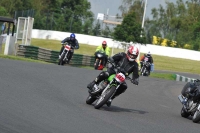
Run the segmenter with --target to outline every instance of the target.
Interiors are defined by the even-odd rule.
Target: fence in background
[[[189,82],[193,82],[197,79],[187,77],[177,74],[176,75],[176,81]]]
[[[34,60],[39,60],[47,62],[56,64],[58,63],[58,59],[59,51],[55,51],[38,47],[34,46],[19,45],[17,51],[16,55],[19,56],[27,58],[36,59]],[[76,54],[74,54],[69,64],[75,66],[93,66],[94,64],[94,57],[92,56]]]

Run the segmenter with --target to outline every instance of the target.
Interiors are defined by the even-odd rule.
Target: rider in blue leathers
[[[77,39],[76,38],[75,34],[73,33],[69,36],[71,37],[68,37],[61,41],[61,43],[63,46],[61,48],[59,55],[59,60],[61,58],[61,54],[64,48],[64,45],[63,44],[67,42],[68,43],[72,45],[72,49],[79,49],[79,44]],[[69,52],[70,55],[67,63],[69,63],[69,61],[70,61],[72,57],[74,52],[69,51],[70,53]]]

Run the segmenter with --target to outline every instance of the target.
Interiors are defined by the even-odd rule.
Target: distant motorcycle
[[[148,59],[149,58],[145,57],[143,62],[142,63],[142,68],[140,70],[140,75],[145,76],[149,76],[150,73],[148,69],[147,68],[151,67],[151,65],[148,61]]]
[[[68,63],[69,58],[70,54],[69,50],[70,51],[73,52],[74,51],[74,47],[72,46],[71,45],[71,44],[66,43],[63,50],[61,54],[61,58],[59,60],[58,65],[65,65],[63,64]]]
[[[199,83],[200,85],[200,80],[196,80],[194,83],[190,82],[189,82],[184,86],[182,90],[181,95],[178,96],[178,98],[182,104],[183,106],[181,110],[181,116],[185,118],[190,117],[188,116],[192,116],[192,120],[194,123],[198,123],[200,120],[200,88]]]
[[[103,70],[104,66],[103,65],[104,59],[106,55],[105,52],[101,51],[97,51],[96,53],[95,51],[95,55],[96,59],[95,57],[94,69],[97,70]]]

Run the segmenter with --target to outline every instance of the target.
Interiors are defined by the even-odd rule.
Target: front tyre
[[[90,105],[97,99],[95,98],[90,95],[89,95],[86,100],[86,103]]]
[[[59,60],[58,65],[64,65],[64,61],[63,60],[65,56],[65,54],[63,54]]]
[[[182,117],[187,118],[190,114],[185,111],[184,107],[182,107],[181,111],[181,115]]]
[[[97,70],[98,69],[100,60],[98,59],[97,58],[95,64],[94,69]]]
[[[141,69],[140,74],[142,77],[144,73],[144,65]]]
[[[198,123],[200,120],[200,111],[198,110],[196,110],[195,114],[194,114],[192,119],[194,123]]]
[[[105,104],[107,103],[107,102],[115,92],[116,90],[116,86],[111,86],[110,88],[106,90],[103,94],[102,93],[99,99],[98,99],[94,106],[95,109],[99,109],[100,108]]]

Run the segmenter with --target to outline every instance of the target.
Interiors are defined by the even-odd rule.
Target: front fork
[[[99,60],[99,62],[98,66],[100,66],[102,61],[101,59],[98,59],[96,58],[95,62],[95,66],[98,60]]]
[[[61,57],[62,57],[64,53],[65,55],[63,59],[63,61],[67,60],[66,61],[68,60],[67,56],[69,52],[70,51],[68,51],[64,49],[62,53],[61,52]]]
[[[113,94],[110,98],[113,97],[117,90],[120,86],[122,84],[118,84],[114,83],[113,85],[113,81],[115,80],[112,80],[103,91],[101,94],[104,94],[109,88],[113,86],[116,86],[115,92]],[[105,96],[106,95],[104,95],[104,96]]]

